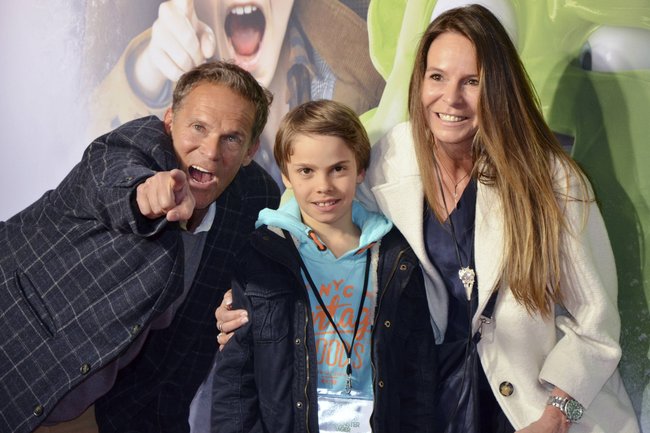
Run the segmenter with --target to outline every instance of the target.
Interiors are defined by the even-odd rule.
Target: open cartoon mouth
[[[228,13],[225,24],[225,31],[237,55],[249,57],[255,55],[258,51],[265,32],[266,22],[264,15],[258,7],[253,5],[233,7]]]

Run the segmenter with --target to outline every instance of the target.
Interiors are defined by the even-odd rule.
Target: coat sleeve
[[[402,358],[404,362],[400,396],[400,431],[416,432],[429,431],[426,426],[434,426],[439,425],[438,412],[438,394],[439,370],[437,352],[433,330],[430,323],[422,272],[418,265],[414,270],[410,281],[402,295],[399,306],[402,315],[410,331],[403,348]]]
[[[564,298],[564,305],[556,315],[555,325],[560,332],[560,337],[543,364],[540,374],[541,379],[562,389],[584,405],[588,407],[615,370],[621,357],[621,349],[619,344],[620,320],[617,304],[617,278],[614,257],[603,219],[588,184],[583,188],[577,176],[567,174],[566,170],[560,169],[555,177],[558,186],[569,193],[559,199],[565,210],[566,226],[561,235],[561,288]]]
[[[241,284],[233,280],[233,307],[247,309],[249,316],[249,322],[237,330],[234,335],[218,353],[216,359],[216,366],[214,379],[211,417],[212,423],[211,433],[219,433],[264,432],[260,413],[256,387],[254,377],[254,367],[252,325],[254,319],[250,302],[244,294]]]

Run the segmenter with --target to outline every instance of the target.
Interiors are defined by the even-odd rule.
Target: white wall
[[[85,145],[83,138],[85,120],[81,74],[82,46],[85,2],[78,0],[17,1],[3,0],[0,4],[0,135],[0,220],[5,220],[40,197],[45,190],[54,188],[80,158]]]

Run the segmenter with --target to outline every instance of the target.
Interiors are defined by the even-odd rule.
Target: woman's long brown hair
[[[479,74],[480,94],[478,104],[479,129],[473,143],[474,170],[472,175],[481,183],[496,188],[502,201],[505,235],[504,268],[501,275],[501,282],[507,284],[515,297],[531,314],[538,312],[545,316],[552,314],[554,303],[562,303],[563,295],[560,286],[560,238],[562,230],[567,228],[561,199],[569,200],[568,185],[560,186],[553,184],[553,172],[559,168],[569,174],[567,178],[578,179],[581,191],[579,200],[589,201],[587,186],[580,168],[563,149],[544,120],[538,98],[518,54],[505,29],[489,10],[477,4],[450,10],[442,14],[429,25],[419,43],[409,89],[409,111],[415,145],[426,201],[440,220],[444,219],[437,210],[443,209],[437,199],[439,189],[433,153],[434,140],[421,99],[422,84],[426,70],[429,47],[435,38],[445,32],[459,33],[469,39],[475,47]]]

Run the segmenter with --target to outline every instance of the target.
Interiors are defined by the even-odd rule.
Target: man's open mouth
[[[229,12],[226,18],[225,27],[226,34],[230,40],[236,55],[249,57],[257,53],[264,35],[266,22],[264,15],[258,7],[253,5],[232,7]]]
[[[196,182],[201,183],[208,183],[214,179],[214,174],[198,166],[190,166],[188,171],[190,178]]]

